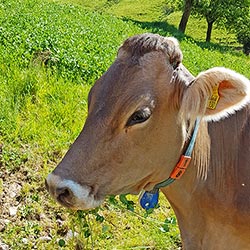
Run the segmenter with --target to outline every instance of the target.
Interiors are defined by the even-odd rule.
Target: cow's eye
[[[130,118],[128,120],[126,126],[131,126],[136,124],[146,122],[144,121],[148,120],[151,115],[151,110],[147,107],[144,108],[139,110],[138,110],[132,114]]]

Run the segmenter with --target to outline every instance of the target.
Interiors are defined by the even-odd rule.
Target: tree
[[[246,55],[250,55],[250,0],[237,0],[229,13],[229,11],[227,11],[225,27],[228,29],[232,30],[235,32],[238,42],[239,42],[244,45],[243,46],[243,51]]]
[[[218,22],[225,18],[225,10],[230,7],[233,1],[231,0],[226,1],[224,0],[197,0],[194,2],[193,9],[195,14],[202,17],[205,17],[207,23],[206,42],[210,42],[213,26],[214,22]]]
[[[181,20],[179,24],[179,30],[184,33],[185,33],[185,31],[189,17],[191,13],[192,8],[194,0],[184,0],[184,9],[183,14]]]
[[[243,44],[244,53],[249,54],[250,52],[250,30],[249,26],[250,20],[250,0],[186,0],[177,0],[175,1],[167,2],[172,6],[167,8],[172,11],[177,10],[183,9],[183,14],[181,20],[179,24],[179,30],[184,33],[186,28],[187,24],[189,18],[192,13],[198,16],[206,19],[207,23],[206,41],[210,43],[213,28],[214,24],[221,27],[225,28],[235,33],[239,42]]]
[[[250,55],[250,36],[249,27],[247,31],[247,28],[246,30],[242,30],[237,34],[237,38],[239,42],[243,44],[243,51],[246,55]],[[249,20],[250,22],[250,19]]]
[[[230,23],[234,23],[236,19],[240,16],[245,16],[245,15],[244,11],[246,6],[249,6],[249,0],[236,0],[238,1],[232,0],[195,0],[193,6],[193,12],[197,15],[205,18],[207,22],[207,28],[206,41],[210,43],[213,26],[214,23],[220,24],[218,25],[223,26],[227,26],[226,24]]]
[[[248,15],[243,18],[239,18],[236,23],[235,25],[234,23],[236,35],[237,36],[237,40],[242,44],[243,44],[243,52],[247,55],[249,55],[250,53],[250,16],[250,9],[249,7],[248,14]]]

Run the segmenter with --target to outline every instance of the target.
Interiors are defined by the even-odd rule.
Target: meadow
[[[145,32],[152,32],[167,36],[174,36],[179,39],[184,56],[184,64],[194,75],[213,66],[224,66],[235,70],[250,78],[250,58],[231,47],[238,46],[233,36],[217,29],[213,43],[209,44],[203,42],[201,33],[203,21],[193,19],[186,35],[179,33],[176,27],[180,13],[174,13],[163,19],[164,1],[145,1],[143,9],[139,1],[95,1],[94,5],[91,1],[69,0],[0,0],[0,179],[0,246],[15,250],[30,249],[180,249],[180,240],[176,219],[168,203],[161,196],[159,208],[149,214],[142,211],[136,203],[137,197],[130,196],[128,201],[120,201],[118,197],[108,197],[102,207],[90,212],[72,212],[57,205],[49,196],[44,186],[44,179],[60,160],[81,130],[87,114],[87,95],[92,85],[111,64],[121,43],[129,36]]]

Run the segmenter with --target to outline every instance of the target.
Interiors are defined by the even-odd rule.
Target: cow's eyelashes
[[[127,122],[126,126],[131,126],[139,123],[143,123],[144,122],[150,118],[152,112],[151,112],[150,108],[146,107],[144,108],[143,108],[139,110],[138,110],[131,115]]]

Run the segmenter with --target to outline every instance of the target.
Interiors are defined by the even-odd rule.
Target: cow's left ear
[[[199,74],[190,86],[185,90],[182,102],[181,109],[183,115],[188,115],[189,117],[194,119],[198,116],[204,117],[207,120],[218,120],[231,114],[240,109],[250,101],[250,81],[246,77],[231,70],[224,68],[220,67],[216,67],[208,70]]]

